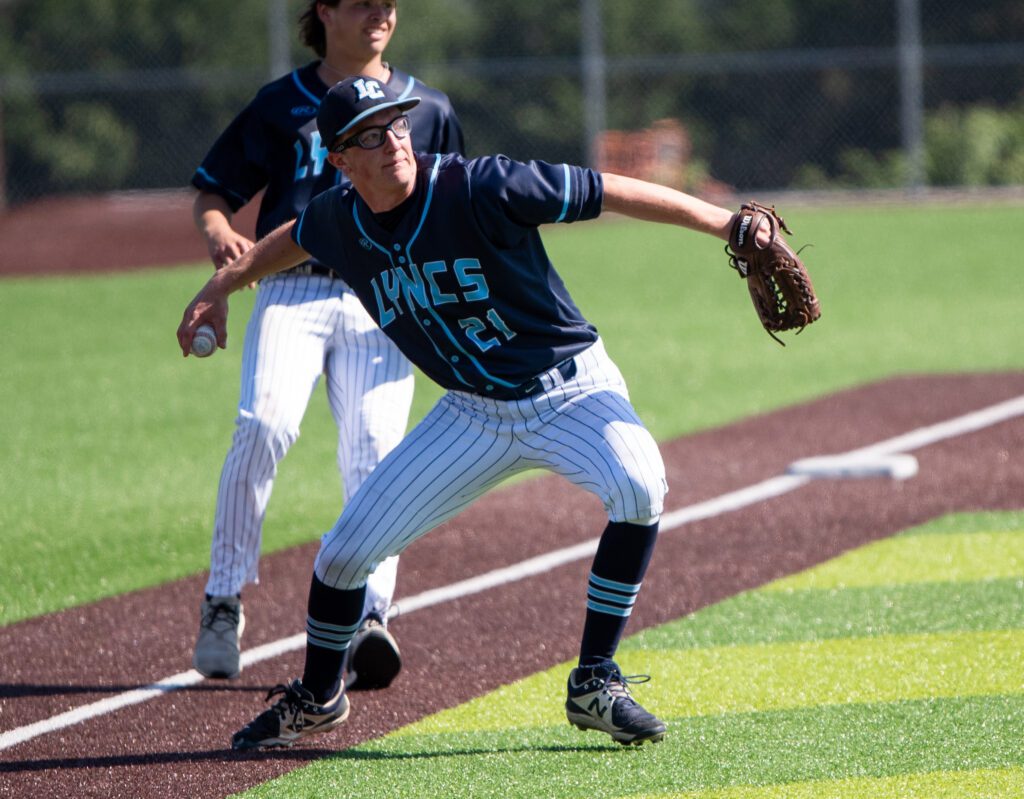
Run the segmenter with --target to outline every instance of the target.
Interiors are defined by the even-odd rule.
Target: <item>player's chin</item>
[[[382,171],[385,175],[389,175],[398,178],[405,177],[411,170],[411,165],[408,159],[397,159],[382,166]]]

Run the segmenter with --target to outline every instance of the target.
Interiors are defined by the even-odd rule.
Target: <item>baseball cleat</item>
[[[369,690],[385,688],[390,685],[401,669],[402,663],[400,652],[395,639],[376,615],[370,614],[364,620],[349,647],[346,659],[346,685],[349,690]]]
[[[244,627],[244,612],[240,598],[233,596],[213,596],[201,604],[200,626],[192,662],[194,668],[206,677],[234,679],[241,674],[240,653],[240,640]]]
[[[308,736],[326,732],[340,725],[349,717],[350,704],[343,685],[338,694],[327,703],[320,705],[315,703],[312,693],[303,687],[300,680],[295,679],[289,685],[279,684],[268,692],[266,700],[281,694],[281,699],[232,736],[232,750],[248,750],[260,748],[287,747]]]
[[[592,729],[607,733],[616,741],[624,745],[662,741],[666,731],[666,724],[647,711],[633,699],[628,688],[628,684],[649,681],[649,676],[623,676],[618,666],[612,660],[605,660],[602,664],[591,667],[573,669],[568,680],[568,697],[566,703],[566,711],[569,722],[582,730]]]

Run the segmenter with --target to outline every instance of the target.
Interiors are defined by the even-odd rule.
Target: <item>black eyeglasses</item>
[[[335,154],[353,146],[357,146],[362,149],[369,150],[378,148],[384,144],[388,130],[393,132],[397,138],[403,139],[410,133],[411,123],[408,116],[403,114],[397,117],[386,125],[369,127],[349,138],[337,143],[332,149]]]

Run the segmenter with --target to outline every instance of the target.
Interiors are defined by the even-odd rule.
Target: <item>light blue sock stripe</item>
[[[307,630],[307,642],[308,644],[335,651],[342,652],[346,651],[349,647],[351,639],[348,639],[343,642],[338,642],[322,638],[313,634]]]
[[[323,633],[329,634],[348,635],[354,635],[359,628],[361,621],[351,625],[334,625],[318,621],[310,617],[307,617],[307,629],[311,628]]]
[[[587,594],[588,598],[601,599],[619,603],[626,605],[633,605],[637,599],[637,595],[626,596],[600,591],[593,588],[589,588]]]
[[[308,636],[321,640],[333,642],[347,646],[348,642],[351,641],[354,636],[351,635],[326,633],[307,626],[306,631]]]
[[[628,594],[634,594],[638,593],[643,583],[631,584],[622,583],[602,578],[591,572],[590,577],[590,582],[599,587],[613,590]]]
[[[627,617],[631,615],[632,608],[625,608],[615,607],[589,600],[587,603],[587,608],[596,612],[622,617]]]
[[[335,625],[317,621],[311,617],[307,617],[306,631],[308,643],[323,648],[339,652],[346,651],[358,628],[360,624],[350,625]]]

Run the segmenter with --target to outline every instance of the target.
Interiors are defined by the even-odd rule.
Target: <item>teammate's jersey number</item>
[[[491,308],[486,313],[486,322],[477,317],[467,317],[459,321],[460,327],[465,331],[468,338],[482,351],[486,351],[502,343],[497,336],[491,335],[484,336],[492,330],[496,330],[506,341],[510,341],[516,334],[505,323],[495,309]]]
[[[318,177],[322,174],[328,153],[327,149],[321,146],[321,138],[318,131],[312,131],[310,138],[310,153],[307,161],[303,140],[295,140],[293,145],[296,153],[296,166],[294,176],[295,183],[310,177]]]

